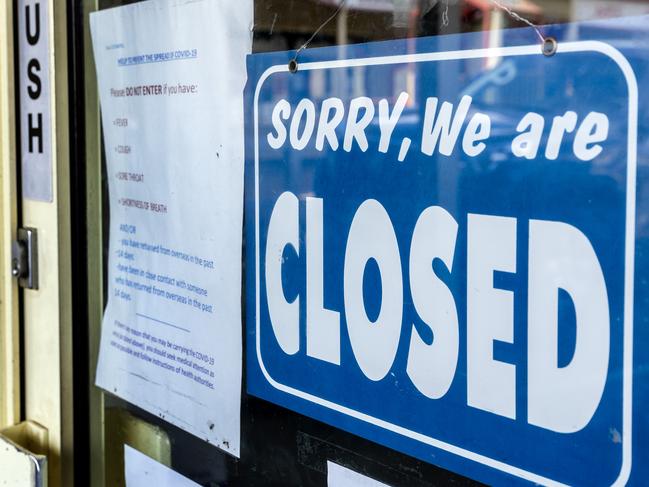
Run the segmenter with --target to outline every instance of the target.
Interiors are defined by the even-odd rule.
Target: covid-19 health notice
[[[110,205],[110,231],[108,267],[108,304],[104,316],[96,385],[237,456],[240,448],[241,342],[241,248],[242,244],[244,137],[243,122],[243,91],[246,79],[244,58],[251,48],[252,1],[153,1],[97,12],[90,17],[100,96]]]

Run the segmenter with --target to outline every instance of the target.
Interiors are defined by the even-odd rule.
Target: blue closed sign
[[[497,45],[485,46],[483,35],[470,34],[302,51],[295,74],[288,71],[292,52],[254,55],[248,58],[246,216],[247,286],[247,387],[252,394],[434,464],[488,483],[517,483],[603,485],[639,483],[647,476],[647,422],[639,410],[649,397],[643,369],[649,365],[646,293],[649,201],[645,198],[648,159],[646,94],[640,91],[648,72],[646,17],[636,28],[617,22],[550,27],[545,31],[559,40],[556,55],[544,56],[535,33],[527,29],[501,32]]]

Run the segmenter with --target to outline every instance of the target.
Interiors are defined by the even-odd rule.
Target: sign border
[[[616,63],[626,79],[629,99],[628,116],[626,212],[625,237],[624,316],[623,349],[623,423],[622,440],[623,444],[622,465],[617,479],[612,485],[625,485],[630,476],[632,461],[632,391],[633,369],[633,308],[634,286],[636,197],[638,94],[637,80],[629,62],[619,50],[607,43],[599,41],[577,41],[573,42],[559,42],[556,55],[579,52],[597,52],[605,55]],[[566,485],[556,481],[492,458],[422,434],[280,383],[272,378],[266,368],[261,354],[260,333],[260,271],[259,202],[259,115],[258,104],[261,87],[272,74],[290,72],[287,64],[273,65],[265,70],[256,85],[254,99],[255,225],[255,301],[256,350],[259,366],[268,383],[278,390],[345,415],[506,473],[539,484],[557,486]],[[535,55],[542,56],[540,44],[520,46],[487,48],[361,58],[299,63],[300,71],[394,64],[402,64],[496,57]]]

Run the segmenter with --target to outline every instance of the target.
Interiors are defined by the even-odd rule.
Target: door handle
[[[17,238],[13,243],[12,248],[12,256],[11,271],[13,276],[18,279],[18,284],[24,288],[38,290],[38,264],[37,231],[33,228],[19,228]]]

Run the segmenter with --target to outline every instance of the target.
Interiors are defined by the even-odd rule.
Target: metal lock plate
[[[13,242],[12,249],[12,260],[11,269],[12,275],[18,279],[18,283],[22,288],[38,290],[37,230],[33,228],[18,228],[17,240]]]

